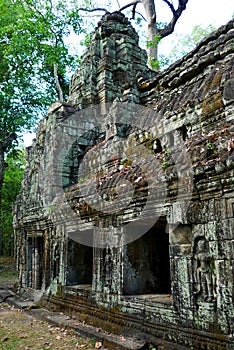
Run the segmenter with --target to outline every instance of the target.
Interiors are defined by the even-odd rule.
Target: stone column
[[[94,237],[94,253],[93,290],[96,294],[96,301],[100,303],[106,304],[108,308],[112,307],[118,303],[122,292],[122,269],[123,251],[122,247],[120,243],[122,239],[122,228],[118,228],[110,226],[106,228],[101,227],[95,228]]]
[[[181,317],[186,323],[188,325],[189,320],[193,321],[193,308],[192,285],[192,262],[191,249],[192,233],[192,229],[190,225],[184,225],[180,224],[174,229],[175,225],[169,225],[170,254],[171,271],[172,291],[173,302],[177,310]]]

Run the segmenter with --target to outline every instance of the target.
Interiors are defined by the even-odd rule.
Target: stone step
[[[23,310],[27,313],[36,318],[49,323],[57,327],[74,330],[78,334],[85,337],[90,338],[94,338],[96,342],[101,342],[103,350],[134,350],[147,349],[145,340],[139,340],[128,337],[115,335],[104,331],[100,328],[95,327],[85,324],[85,322],[79,322],[75,317],[71,317],[61,312],[56,312],[50,311],[44,308],[39,308],[38,305],[31,300],[22,298],[14,293],[10,290],[6,289],[0,287],[0,303],[5,302],[14,307]]]

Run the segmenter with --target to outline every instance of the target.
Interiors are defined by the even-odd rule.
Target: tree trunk
[[[131,6],[133,7],[132,16],[132,18],[135,18],[137,4],[142,3],[144,7],[146,14],[146,18],[148,23],[147,32],[147,47],[148,63],[150,67],[154,70],[158,71],[158,43],[159,35],[156,24],[156,15],[155,0],[133,0],[119,9],[119,11],[122,11],[126,9]]]
[[[58,94],[59,101],[63,102],[64,98],[63,96],[63,92],[59,81],[58,74],[58,68],[57,64],[54,64],[54,77],[56,84],[56,86]]]
[[[146,14],[146,19],[148,23],[147,36],[147,45],[148,63],[151,69],[158,71],[159,67],[158,62],[158,44],[161,39],[171,34],[174,30],[174,28],[183,11],[184,11],[189,0],[178,0],[178,7],[176,10],[172,0],[162,0],[169,8],[172,14],[172,18],[170,22],[162,29],[158,29],[157,26],[155,0],[134,0],[120,8],[119,11],[122,11],[126,9],[131,6],[133,7],[133,18],[135,18],[136,6],[138,3],[142,3],[144,7]]]
[[[158,70],[158,38],[158,32],[156,24],[156,14],[155,1],[153,0],[143,0],[141,1],[145,9],[147,21],[148,22],[147,33],[147,45],[148,63],[150,67],[154,70]]]
[[[4,178],[5,162],[4,151],[0,146],[0,255],[2,255],[3,251],[3,247],[2,230],[2,191]]]

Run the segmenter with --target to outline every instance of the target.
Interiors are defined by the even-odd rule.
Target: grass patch
[[[93,350],[93,343],[91,340],[78,336],[72,331],[57,327],[55,327],[47,323],[36,319],[20,310],[18,310],[9,306],[0,305],[0,349],[10,350],[17,349],[31,350],[38,349],[42,350],[67,349],[74,349]]]

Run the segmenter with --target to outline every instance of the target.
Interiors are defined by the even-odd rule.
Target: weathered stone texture
[[[137,77],[137,73],[147,70],[145,63],[146,61],[146,52],[142,50],[138,47],[138,35],[127,19],[121,13],[111,14],[105,15],[105,21],[101,21],[92,37],[91,43],[89,49],[83,57],[81,62],[81,66],[73,76],[70,87],[70,96],[68,101],[74,106],[78,108],[84,108],[92,104],[112,102],[116,98],[122,98],[126,91],[129,91],[127,95],[127,100],[137,103],[139,102],[139,92],[136,85]]]
[[[36,139],[28,152],[28,163],[15,210],[15,223],[20,289],[32,290],[38,296],[44,295],[43,301],[59,309],[66,308],[86,321],[118,334],[137,334],[163,349],[232,349],[234,336],[234,163],[234,83],[233,20],[203,40],[193,51],[161,73],[154,73],[146,67],[146,53],[138,47],[138,36],[126,18],[118,13],[105,15],[92,37],[91,43],[71,81],[69,100],[67,104],[57,102],[51,106],[46,117],[39,125]],[[116,119],[121,110],[117,101],[136,103],[136,108],[145,107],[136,126],[130,128],[126,121],[119,124]],[[146,177],[137,167],[138,157],[145,153],[145,164],[157,161],[159,167]],[[117,204],[111,204],[119,178],[131,182]],[[98,200],[95,196],[95,185],[104,198],[109,198],[111,215],[97,208]],[[149,227],[146,233],[126,245],[127,236],[126,225],[130,221],[133,235],[144,230],[146,222]],[[92,241],[94,248],[78,243],[75,238],[77,229]],[[86,107],[99,103],[96,112],[102,111],[103,118],[98,125],[95,116]],[[85,177],[78,177],[83,157],[87,157]],[[128,150],[124,158],[120,153],[123,139]],[[107,246],[97,245],[107,241],[111,232],[113,241]],[[159,212],[160,219],[155,223],[151,217]],[[164,179],[156,186],[153,181],[155,177]],[[165,185],[166,189],[165,200],[161,200]],[[77,217],[74,222],[71,217],[71,211]],[[123,109],[124,118],[130,112]],[[108,108],[104,103],[112,103]],[[73,143],[69,150],[67,145]]]

